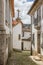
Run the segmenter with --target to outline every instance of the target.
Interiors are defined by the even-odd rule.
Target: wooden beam
[[[14,17],[14,0],[9,0],[11,12],[12,17]]]

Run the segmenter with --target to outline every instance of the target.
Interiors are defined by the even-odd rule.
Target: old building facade
[[[27,51],[25,50],[30,51],[31,49],[31,24],[23,24],[22,27],[22,50],[24,50]]]
[[[5,65],[7,61],[8,57],[8,51],[9,53],[12,49],[12,39],[11,41],[12,35],[12,18],[14,15],[14,3],[13,5],[14,1],[15,0],[11,1],[13,0],[0,0],[0,65]]]
[[[13,33],[13,49],[15,50],[24,51],[22,50],[28,51],[26,50],[30,51],[31,47],[31,29],[30,28],[31,26],[27,24],[23,24],[21,20],[19,19],[21,18],[17,18],[15,21],[14,19],[12,23],[13,27],[13,31],[12,29]]]
[[[21,41],[22,33],[22,23],[20,19],[18,17],[15,21],[14,19],[12,23],[13,27],[13,49],[21,51],[21,46],[22,42],[21,44],[22,40]]]
[[[31,39],[32,49],[32,54],[34,55],[38,55],[41,59],[42,61],[43,59],[43,1],[41,0],[35,0],[35,1],[32,6],[28,13],[29,15],[30,13],[31,19],[31,28],[32,26],[31,31],[31,35],[32,41]]]

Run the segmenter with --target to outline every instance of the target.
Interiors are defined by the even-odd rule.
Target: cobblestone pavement
[[[31,60],[29,56],[30,56],[29,53],[30,52],[17,52],[13,51],[10,57],[9,57],[7,65],[38,65],[36,63]]]

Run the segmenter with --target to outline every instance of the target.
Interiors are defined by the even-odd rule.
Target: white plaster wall
[[[12,34],[12,21],[11,10],[10,13],[10,26],[9,26],[11,34]]]
[[[43,37],[42,39],[43,35],[43,19],[42,15],[43,11],[43,4],[41,7],[41,44],[43,44]],[[43,49],[41,47],[41,55],[43,55]]]
[[[9,41],[10,41],[8,45],[9,45],[9,51],[11,51],[13,46],[12,42],[13,44],[12,38],[13,40],[12,35],[12,18],[11,11],[9,7],[9,5],[10,7],[9,0],[7,0],[7,4],[6,1],[6,0],[5,1],[5,22],[7,19],[8,25],[8,27],[4,22],[4,27],[6,31],[6,34],[10,34],[10,38]]]
[[[43,42],[43,37],[42,39],[43,35],[43,20],[42,18],[41,25],[41,43],[39,44],[42,44]],[[41,55],[43,55],[43,49],[41,47]]]
[[[6,24],[6,20],[7,20],[9,24],[10,20],[10,17],[9,8],[10,10],[9,5],[9,0],[5,1],[7,0],[4,0],[4,27],[6,31],[6,34],[9,34],[9,28],[10,27],[6,26],[5,22]]]
[[[34,25],[33,23],[32,26],[32,34],[35,32]]]
[[[32,24],[32,34],[35,34],[34,31],[35,33],[34,28],[34,24]],[[35,47],[32,43],[32,50],[35,51]]]
[[[22,26],[20,22],[19,25],[18,23],[15,27],[14,25],[13,32],[13,47],[14,49],[18,49],[21,50],[21,40],[17,39],[19,38],[19,33],[22,37]]]
[[[31,37],[31,32],[24,32],[24,37],[21,38],[24,39],[29,39],[27,38]]]
[[[9,42],[10,48],[9,48],[11,52],[13,48],[13,37],[12,26],[12,20],[11,11],[10,13],[10,23],[9,27],[10,31],[9,29],[10,33],[9,31],[10,35],[10,44]]]
[[[32,45],[33,50],[36,51],[37,51],[37,31],[34,27],[34,23],[32,26],[32,34],[34,34],[34,40],[35,45],[36,46]]]
[[[30,50],[31,46],[31,42],[29,41],[23,41],[23,50]],[[24,39],[29,39],[27,38],[31,37],[31,32],[24,32],[24,37],[21,38]]]
[[[2,0],[0,0],[0,25],[2,25],[3,27],[4,23],[4,1]],[[3,3],[3,7],[2,5]]]
[[[6,1],[7,0],[4,0],[5,2],[4,7],[5,5],[4,10],[4,27],[6,31],[6,34],[9,34],[10,32],[10,28],[12,31],[11,25],[12,27],[12,23],[10,22],[12,22],[12,18],[11,13],[9,6],[9,0]],[[6,19],[9,25],[8,27],[6,24]]]
[[[6,34],[9,34],[10,32],[10,30],[8,26],[7,27],[5,23],[5,27],[4,25],[6,32]]]
[[[5,61],[7,61],[8,57],[8,48],[7,46],[5,53],[5,57],[6,57]]]
[[[43,44],[43,20],[42,18],[41,25],[41,44]],[[41,53],[43,56],[43,49],[41,47]]]
[[[41,47],[41,55],[43,55],[43,49]]]
[[[35,28],[35,51],[37,51],[37,30]]]
[[[42,37],[42,31],[41,34],[41,43],[40,43],[41,45],[43,40]],[[41,47],[41,53],[43,56],[43,49]]]
[[[3,28],[3,30],[4,28],[6,32],[5,35],[8,34],[9,34],[10,28],[8,26],[7,27],[5,23],[7,19],[8,23],[11,23],[12,26],[12,24],[10,20],[10,11],[9,4],[9,0],[7,0],[7,2],[6,4],[6,0],[1,0],[2,3],[0,3],[1,4],[0,8],[1,7],[0,11],[2,11],[0,14],[1,17],[0,22]],[[8,47],[6,43],[7,43],[6,41],[6,37],[8,36],[6,36],[4,41],[3,44],[5,41],[5,45],[4,49],[6,47],[4,54],[3,56],[2,54],[2,59],[4,57],[3,61],[6,63],[8,56],[8,50],[9,52]],[[6,6],[7,5],[7,8]],[[6,13],[6,11],[7,11],[7,12]],[[9,24],[9,26],[10,26],[10,25]],[[0,29],[1,29],[1,28],[0,27]],[[10,43],[8,43],[8,44],[9,44]],[[11,46],[11,43],[10,44]],[[3,51],[3,50],[2,49],[2,51]]]
[[[23,50],[31,50],[31,42],[29,41],[23,41]]]

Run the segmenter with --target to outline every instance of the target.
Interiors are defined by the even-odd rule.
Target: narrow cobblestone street
[[[13,51],[10,57],[9,57],[7,65],[38,65],[35,63],[29,58],[30,54],[30,53],[25,51],[21,52],[17,52]]]
[[[0,65],[43,65],[43,0],[0,0]]]

